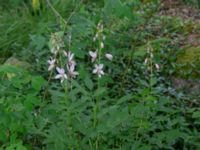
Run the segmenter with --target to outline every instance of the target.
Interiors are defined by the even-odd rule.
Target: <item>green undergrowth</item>
[[[122,150],[173,150],[200,149],[199,139],[200,113],[199,93],[192,95],[187,92],[175,89],[172,85],[170,80],[177,72],[177,59],[181,50],[180,46],[181,36],[189,35],[194,27],[192,22],[166,16],[158,16],[160,1],[154,0],[147,1],[133,0],[109,0],[99,1],[86,0],[82,1],[76,0],[60,0],[50,1],[50,5],[41,0],[40,7],[34,10],[30,1],[19,0],[19,3],[11,1],[2,5],[0,17],[0,101],[0,149],[11,150],[30,150],[34,149],[51,150],[107,150],[111,149]],[[48,72],[48,66],[47,62],[52,56],[50,49],[55,46],[52,41],[53,35],[58,37],[57,41],[62,43],[57,43],[62,48],[58,55],[63,55],[63,50],[74,52],[78,73],[77,78],[69,79],[62,83],[54,78],[57,72]],[[93,39],[96,32],[96,27],[99,22],[105,26],[103,32],[105,36],[102,54],[109,53],[113,55],[113,61],[102,59],[105,69],[105,74],[100,78],[92,73],[94,65],[88,55],[88,51],[95,51],[99,43],[95,43]],[[189,56],[193,54],[198,59],[197,52],[187,52]],[[58,61],[66,63],[66,58],[60,57]],[[184,57],[180,56],[181,59],[191,61]]]

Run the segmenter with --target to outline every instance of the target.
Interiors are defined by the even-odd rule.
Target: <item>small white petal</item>
[[[61,83],[63,83],[64,79],[63,77],[61,80]]]
[[[56,61],[56,59],[53,59],[52,62],[53,65]]]
[[[62,68],[57,67],[56,69],[58,73],[62,75],[65,74],[65,70]]]
[[[59,74],[61,69],[58,67],[56,67],[57,72],[58,72]]]
[[[62,78],[62,75],[58,74],[55,76],[55,79],[59,79]]]
[[[100,74],[104,75],[104,70],[103,72],[101,69]]]
[[[64,78],[67,79],[68,78],[66,74],[64,74]]]
[[[102,76],[100,75],[104,75],[104,71],[102,70],[104,65],[102,64],[95,64],[95,68],[93,70],[93,74],[97,74],[99,78],[100,77]]]
[[[93,63],[96,59],[97,58],[97,54],[98,50],[94,51],[96,52],[89,51],[89,55],[90,55],[92,59],[91,59]]]
[[[66,57],[68,56],[67,52],[65,51],[63,52]]]
[[[79,73],[77,72],[73,72],[74,75],[79,75]]]
[[[93,74],[96,74],[97,73],[97,69],[94,69],[93,72]]]
[[[158,69],[159,71],[160,67],[158,64],[157,64],[155,64],[156,69]]]
[[[100,48],[104,48],[104,43],[102,41],[100,44]]]
[[[89,51],[89,54],[91,57],[95,57],[96,55],[96,53],[91,51]]]
[[[49,63],[47,64],[51,64],[51,60],[46,61]]]
[[[99,66],[98,66],[100,70],[102,70],[104,65],[103,64],[99,64]]]
[[[54,65],[50,65],[48,68],[48,71],[51,71],[54,67]]]
[[[104,56],[111,61],[112,61],[113,58],[112,54],[108,54],[108,53]]]
[[[147,64],[148,60],[148,58],[146,58],[144,62],[144,64]]]
[[[68,59],[71,61],[73,59],[74,55],[73,53],[70,53]]]

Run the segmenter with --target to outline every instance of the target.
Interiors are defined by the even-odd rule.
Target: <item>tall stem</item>
[[[67,20],[64,19],[61,15],[53,6],[49,0],[46,0],[47,4],[51,9],[54,13],[56,17],[59,17],[64,23],[64,30],[65,30],[67,25],[73,16],[80,5],[83,1],[84,0],[80,0],[79,4],[77,5],[76,6],[72,12],[69,16]]]
[[[42,100],[44,101],[45,100],[48,89],[49,85],[53,72],[52,70],[50,73],[50,75],[47,82],[47,86],[45,88],[44,94]]]

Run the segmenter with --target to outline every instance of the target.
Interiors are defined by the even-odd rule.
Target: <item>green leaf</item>
[[[200,118],[200,111],[197,111],[193,113],[192,116],[194,118]]]
[[[145,49],[142,50],[141,48],[140,50],[136,50],[134,53],[134,56],[139,57],[143,57],[147,54],[146,53]]]
[[[42,87],[46,85],[47,82],[46,81],[43,77],[39,76],[34,76],[36,77],[32,77],[32,86],[35,90],[40,91]]]
[[[126,95],[120,98],[117,102],[118,105],[120,105],[120,104],[128,101],[132,99],[133,97],[133,95],[131,94],[127,95]]]
[[[38,50],[42,50],[42,49],[46,44],[47,41],[46,41],[45,37],[44,37],[40,35],[31,35],[30,37],[32,41],[31,42],[32,45],[35,46],[36,49]]]
[[[38,98],[33,95],[27,95],[26,98],[25,102],[24,100],[24,105],[28,110],[32,110],[34,107],[35,106],[39,106],[41,102],[39,98]]]
[[[85,84],[86,85],[88,89],[92,90],[94,86],[93,81],[88,77],[87,76],[84,80]]]
[[[113,15],[118,17],[121,18],[125,17],[130,18],[132,17],[132,14],[130,8],[125,5],[119,0],[104,0],[104,12],[107,16],[111,15],[109,16],[113,16]]]
[[[94,96],[98,96],[96,97],[101,96],[104,94],[105,94],[105,93],[107,89],[105,87],[101,87],[99,88],[95,91]]]

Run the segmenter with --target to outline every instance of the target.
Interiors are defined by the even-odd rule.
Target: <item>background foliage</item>
[[[0,114],[0,143],[1,149],[14,150],[42,149],[46,150],[85,149],[107,150],[111,149],[154,150],[173,150],[200,149],[200,139],[199,134],[200,116],[199,101],[200,97],[199,89],[184,88],[180,89],[172,83],[180,64],[177,64],[177,56],[182,50],[182,37],[198,30],[200,26],[196,25],[190,19],[185,20],[180,17],[160,15],[161,1],[155,0],[83,0],[55,0],[50,2],[57,12],[57,14],[45,0],[36,5],[30,1],[22,0],[0,0],[1,7],[0,24]],[[49,42],[52,33],[63,31],[65,44],[69,39],[69,35],[73,36],[70,49],[75,55],[78,62],[79,78],[71,82],[71,88],[66,95],[59,81],[49,80],[47,61],[50,57]],[[108,73],[100,80],[100,88],[97,88],[96,78],[91,74],[91,65],[88,55],[88,50],[95,50],[95,46],[92,41],[97,24],[100,20],[104,23],[106,36],[105,49],[114,56],[113,62],[104,61]],[[150,72],[144,62],[148,55],[146,51],[149,46],[153,49],[154,56],[152,63],[160,64],[160,69]],[[97,103],[96,96],[99,100],[96,115],[94,110]],[[198,71],[194,65],[194,69],[187,74],[187,78],[193,70]],[[195,6],[192,1],[186,1]],[[67,22],[66,28],[63,19]],[[64,48],[68,49],[67,43]],[[93,118],[97,120],[96,124]],[[199,82],[198,78],[195,82]]]

